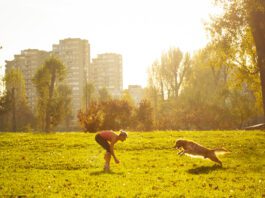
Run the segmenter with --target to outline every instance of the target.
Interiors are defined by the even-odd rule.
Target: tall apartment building
[[[34,110],[37,100],[36,89],[34,85],[33,84],[32,80],[39,66],[43,64],[45,60],[46,59],[50,56],[49,52],[36,49],[28,49],[21,51],[21,54],[17,55],[15,55],[13,60],[9,61],[6,61],[5,70],[6,74],[12,68],[17,68],[21,70],[24,76],[25,82],[26,94],[28,101],[29,107],[30,105],[31,110]]]
[[[144,90],[143,89],[140,85],[129,85],[128,87],[128,91],[134,100],[137,104],[143,99]]]
[[[66,83],[69,85],[72,90],[72,108],[74,120],[77,120],[76,115],[79,110],[84,107],[84,88],[87,77],[87,73],[90,63],[90,46],[87,40],[83,40],[78,38],[67,38],[69,39],[60,40],[58,44],[53,44],[53,53],[56,54],[66,67],[67,71]]]
[[[120,54],[110,53],[105,53],[103,54],[99,54],[96,59],[95,57],[92,61],[91,68],[90,67],[91,77],[92,83],[94,84],[95,88],[99,90],[99,89],[106,88],[110,94],[116,97],[121,95],[123,88],[123,74],[122,61],[122,57]]]

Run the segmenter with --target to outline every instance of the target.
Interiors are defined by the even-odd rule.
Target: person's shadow
[[[91,172],[90,175],[92,176],[96,176],[106,174],[119,175],[123,175],[124,173],[123,172],[119,172],[107,171],[101,170],[103,171],[99,171]]]
[[[213,171],[221,169],[225,169],[224,168],[218,165],[215,165],[211,166],[205,166],[194,168],[187,170],[188,173],[193,174],[207,174]]]

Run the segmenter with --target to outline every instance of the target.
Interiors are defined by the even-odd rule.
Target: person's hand
[[[117,159],[115,159],[115,163],[119,164],[121,162]]]

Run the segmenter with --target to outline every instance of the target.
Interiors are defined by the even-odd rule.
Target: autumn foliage
[[[142,101],[139,105],[135,106],[131,105],[128,101],[124,100],[113,99],[113,100],[104,101],[100,102],[92,102],[89,107],[86,111],[79,111],[78,116],[79,121],[82,127],[86,131],[91,132],[95,132],[101,130],[108,129],[117,130],[121,129],[126,129],[151,130],[153,129],[152,122],[152,109],[150,103],[146,101]]]

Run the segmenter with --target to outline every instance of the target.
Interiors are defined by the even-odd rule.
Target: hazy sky
[[[152,64],[154,60],[160,57],[161,53],[171,47],[178,47],[182,50],[191,52],[202,47],[206,44],[207,40],[206,34],[202,23],[209,18],[209,13],[215,12],[210,0],[0,0],[0,45],[4,47],[0,51],[0,63],[3,73],[4,61],[13,59],[14,54],[19,54],[21,50],[30,48],[50,51],[52,48],[52,44],[58,43],[60,39],[69,38],[76,38],[87,39],[91,46],[91,57],[94,58],[98,53],[113,52],[122,54],[123,58],[124,82],[124,88],[127,88],[128,84],[138,84],[145,86],[147,82],[147,68]]]

